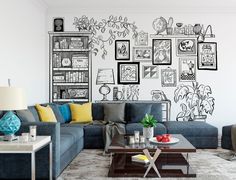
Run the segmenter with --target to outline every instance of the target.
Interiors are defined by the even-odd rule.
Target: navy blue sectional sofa
[[[227,125],[229,126],[224,126],[222,129],[221,145],[221,146],[223,149],[227,149],[231,150],[233,149],[232,147],[231,132],[232,125]]]
[[[37,131],[38,135],[49,135],[52,137],[53,147],[53,178],[56,179],[64,169],[79,153],[83,148],[92,149],[100,149],[104,148],[103,131],[104,125],[86,125],[63,123],[42,123],[39,121],[39,117],[35,108],[32,106],[28,108],[34,116],[36,122],[23,122],[19,133],[28,131],[29,125],[37,125]],[[162,107],[161,103],[145,103],[126,103],[125,111],[126,129],[126,134],[133,134],[134,130],[138,130],[142,133],[142,125],[137,122],[130,122],[130,119],[137,115],[138,117],[141,113],[132,111],[132,106],[139,104],[142,106],[151,105],[152,107],[151,114],[160,122],[154,130],[155,135],[167,133],[176,134],[181,134],[187,138],[196,148],[217,148],[218,144],[218,132],[217,128],[204,122],[179,122],[173,121],[165,122],[161,122],[162,118]],[[9,154],[5,155],[0,155],[0,179],[25,179],[30,177],[30,156],[14,155]],[[48,179],[48,148],[44,148],[36,154],[36,173],[37,179]],[[104,113],[103,104],[93,103],[92,107],[93,117],[94,120],[104,120]]]

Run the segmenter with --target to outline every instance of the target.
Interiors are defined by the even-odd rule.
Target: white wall
[[[236,101],[235,84],[236,71],[235,70],[236,65],[235,56],[235,44],[236,40],[235,31],[236,27],[235,22],[236,18],[236,14],[214,13],[215,14],[201,13],[162,13],[144,12],[140,13],[123,11],[125,12],[115,13],[111,10],[105,13],[100,12],[80,11],[79,6],[77,12],[68,13],[60,9],[52,10],[48,12],[48,30],[52,31],[52,21],[53,17],[65,17],[65,31],[76,31],[75,27],[72,25],[74,17],[78,17],[85,15],[100,20],[103,18],[108,18],[110,14],[127,16],[130,22],[135,21],[139,29],[153,35],[154,31],[152,28],[152,21],[157,17],[162,16],[168,19],[171,15],[174,19],[174,23],[179,22],[186,24],[191,24],[200,23],[206,25],[211,24],[213,28],[213,32],[217,37],[213,39],[207,39],[207,41],[216,41],[218,44],[218,71],[197,71],[197,81],[203,84],[209,85],[212,87],[213,95],[211,96],[215,97],[215,110],[212,116],[209,116],[207,122],[219,128],[219,133],[221,133],[221,126],[229,124],[236,123],[234,107]],[[173,97],[175,88],[165,88],[161,87],[161,79],[147,80],[141,78],[140,91],[140,100],[150,100],[151,98],[150,91],[154,89],[160,89],[164,91],[168,98],[172,100],[172,108],[171,117],[173,121],[180,110],[180,105],[173,102]],[[114,68],[115,72],[115,77],[117,77],[116,73],[117,62],[114,57],[114,44],[108,47],[108,55],[104,61],[100,56],[93,56],[92,60],[93,64],[92,70],[93,74],[92,81],[93,79],[93,100],[98,100],[102,98],[98,91],[99,86],[95,85],[97,69],[100,68]],[[175,52],[173,48],[173,61],[172,68],[177,68],[178,73],[178,59],[175,55]],[[134,45],[134,40],[130,37],[125,37],[131,39],[131,50]],[[110,101],[112,98],[112,92],[109,96]],[[151,40],[149,37],[149,46],[151,46]],[[167,67],[165,66],[161,66],[159,70]],[[76,7],[72,8],[76,10]],[[178,84],[182,84],[179,81]]]
[[[46,6],[39,0],[9,0],[5,1],[1,1],[0,8],[0,41],[1,39],[0,48],[0,86],[7,86],[7,79],[10,78],[13,86],[21,87],[25,89],[27,97],[28,104],[42,103],[48,101],[48,83],[47,76],[48,72],[47,70],[48,60],[46,54],[46,37],[47,32],[46,27]]]

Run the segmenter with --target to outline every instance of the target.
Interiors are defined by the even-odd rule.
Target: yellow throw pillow
[[[71,123],[88,123],[92,122],[92,103],[86,103],[81,105],[79,104],[70,104],[71,113],[72,115],[72,119]]]
[[[57,122],[55,115],[53,111],[49,105],[46,107],[42,106],[38,104],[35,105],[37,106],[35,106],[37,110],[41,121],[44,122]]]

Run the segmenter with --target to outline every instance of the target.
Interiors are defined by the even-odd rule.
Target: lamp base
[[[103,95],[103,99],[100,101],[107,101],[107,94],[111,93],[109,92],[111,91],[109,86],[105,84],[103,84],[99,89],[99,93]]]
[[[4,135],[3,140],[6,141],[13,141],[18,140],[18,137],[13,134],[9,135]]]

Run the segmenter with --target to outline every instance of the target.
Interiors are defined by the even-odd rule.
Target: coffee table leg
[[[110,153],[110,166],[112,163],[113,153]]]
[[[148,150],[149,149],[144,149],[143,151],[144,153],[147,157],[150,163],[148,168],[145,173],[143,177],[146,177],[151,168],[153,168],[157,174],[159,178],[160,176],[161,178],[161,176],[155,164],[156,159],[157,159],[161,152],[161,150],[157,148],[157,149],[153,157],[151,156]]]

